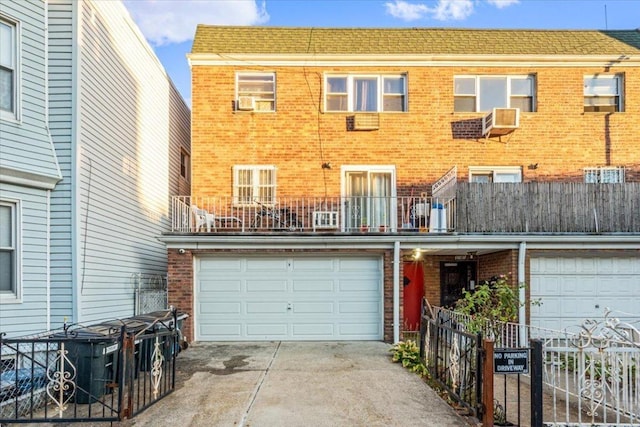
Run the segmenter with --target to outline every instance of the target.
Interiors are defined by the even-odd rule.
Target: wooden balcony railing
[[[602,184],[546,182],[480,184],[458,182],[456,188],[456,231],[463,233],[614,233],[640,233],[640,183]]]

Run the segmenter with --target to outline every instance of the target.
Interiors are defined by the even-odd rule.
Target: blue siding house
[[[170,228],[170,195],[190,194],[189,172],[183,167],[190,155],[190,112],[158,60],[120,1],[68,0],[2,2],[0,10],[1,42],[2,115],[0,121],[0,209],[2,229],[0,233],[0,334],[22,335],[59,327],[66,321],[88,324],[96,321],[131,316],[135,309],[135,289],[142,277],[166,277],[166,248],[157,238]],[[15,68],[5,64],[5,34],[9,34],[15,53]]]

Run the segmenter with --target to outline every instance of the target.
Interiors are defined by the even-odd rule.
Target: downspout
[[[74,1],[72,5],[71,20],[71,52],[72,56],[71,67],[71,84],[72,88],[71,103],[71,125],[70,134],[71,156],[70,178],[71,184],[71,215],[70,219],[71,225],[71,285],[72,297],[71,308],[72,324],[81,322],[80,315],[81,296],[80,289],[80,242],[81,234],[80,213],[81,207],[80,202],[81,156],[82,158],[79,127],[80,113],[79,108],[80,90],[79,77],[80,58],[81,32],[79,28],[81,16],[80,9],[83,3]]]
[[[526,299],[525,278],[526,242],[524,241],[519,243],[518,266],[518,291],[519,313],[518,317],[519,321],[519,341],[521,346],[528,345],[528,340],[526,322]]]
[[[400,341],[400,305],[399,301],[400,295],[400,242],[395,240],[394,245],[393,270],[393,333],[394,337],[393,340],[395,344]]]
[[[50,242],[51,236],[51,190],[47,190],[47,202],[46,231],[46,329],[47,331],[51,330],[51,246]]]

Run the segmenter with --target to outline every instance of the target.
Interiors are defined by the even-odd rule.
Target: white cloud
[[[179,43],[193,39],[197,24],[226,25],[254,25],[266,23],[269,18],[264,0],[260,3],[255,0],[219,0],[215,1],[195,0],[170,1],[162,0],[125,0],[124,3],[136,23],[149,42],[155,45],[162,45],[174,43]]]
[[[421,19],[423,16],[429,12],[429,8],[425,5],[421,4],[412,4],[405,1],[399,0],[395,0],[394,3],[384,3],[388,13],[392,16],[406,21],[412,21]]]
[[[487,0],[488,3],[500,9],[510,6],[514,4],[519,3],[519,0]]]
[[[393,2],[386,2],[385,6],[387,13],[396,18],[408,21],[414,21],[426,18],[430,18],[441,21],[460,20],[464,20],[474,13],[475,5],[481,1],[485,1],[489,4],[501,9],[520,2],[517,0],[438,0],[433,8],[421,3],[410,3],[405,0],[393,0]]]
[[[435,8],[433,8],[433,17],[437,20],[443,21],[454,20],[464,20],[473,13],[474,5],[472,0],[439,0]]]

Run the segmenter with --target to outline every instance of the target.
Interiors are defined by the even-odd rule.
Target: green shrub
[[[408,340],[406,341],[400,341],[392,346],[390,350],[392,353],[392,358],[393,362],[401,363],[407,369],[418,374],[422,377],[427,377],[428,373],[427,369],[423,361],[420,357],[420,351],[418,346],[415,341]]]

